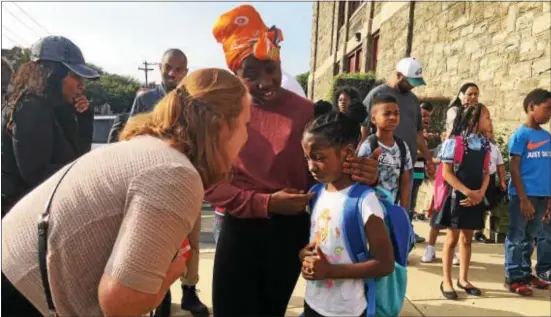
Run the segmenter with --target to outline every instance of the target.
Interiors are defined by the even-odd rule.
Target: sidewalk
[[[408,268],[408,280],[407,298],[400,316],[551,316],[551,291],[534,290],[534,296],[530,298],[522,298],[506,290],[503,285],[503,245],[488,245],[474,242],[470,278],[474,285],[480,287],[483,291],[483,296],[479,298],[467,295],[463,292],[458,292],[460,299],[456,301],[445,300],[441,294],[439,288],[441,280],[441,264],[440,257],[444,236],[440,235],[437,245],[437,261],[430,264],[424,264],[419,262],[424,250],[424,244],[418,245],[410,256],[410,264]],[[203,217],[203,230],[202,237],[206,240],[202,244],[200,268],[199,296],[208,306],[212,307],[211,289],[212,281],[212,270],[214,255],[214,246],[208,236],[212,223],[212,216],[207,213]],[[289,304],[286,316],[299,316],[302,310],[305,281],[300,278]],[[173,316],[191,316],[186,312],[180,310],[181,289],[178,281],[172,286]],[[422,236],[427,236],[429,229],[428,223],[418,221],[414,223],[416,231]],[[458,267],[454,267],[454,277],[458,277]]]

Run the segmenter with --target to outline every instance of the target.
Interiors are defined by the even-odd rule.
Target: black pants
[[[239,219],[227,214],[225,215],[217,246],[214,263],[213,284],[213,313],[215,317],[251,316],[258,317],[275,317],[284,316],[292,293],[300,273],[301,264],[298,257],[299,251],[308,243],[310,222],[308,214],[302,213],[297,216],[283,216],[275,215],[268,219]]]
[[[2,308],[1,315],[9,317],[42,317],[42,314],[21,294],[5,276],[2,272],[1,279],[1,291]]]
[[[412,215],[415,211],[416,213],[417,198],[419,191],[420,188],[423,183],[424,180],[420,179],[413,179],[412,189],[411,193],[410,210]],[[412,218],[410,215],[410,220],[411,222]]]
[[[324,316],[318,313],[311,308],[305,301],[304,304],[304,317],[330,317],[328,316]],[[358,317],[362,317],[366,316],[366,312],[365,311]],[[357,317],[355,316],[350,316],[353,317]]]

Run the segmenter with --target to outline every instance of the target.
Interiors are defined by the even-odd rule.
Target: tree
[[[306,95],[308,94],[308,78],[310,73],[309,72],[305,72],[305,73],[300,74],[295,77],[296,79],[302,87]]]
[[[140,85],[140,83],[135,79],[130,77],[107,73],[100,69],[104,73],[99,79],[88,82],[85,90],[85,94],[89,100],[91,106],[96,108],[108,103],[114,113],[119,113],[128,111],[132,104]]]

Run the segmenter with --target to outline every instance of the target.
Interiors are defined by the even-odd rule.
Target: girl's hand
[[[303,261],[302,272],[303,277],[308,280],[321,280],[328,279],[333,265],[329,263],[325,255],[317,245],[315,251],[318,254],[314,256],[305,257]]]
[[[482,190],[468,190],[465,194],[466,197],[467,195],[467,199],[471,202],[473,206],[478,204],[481,203],[484,197],[484,194],[480,191]]]
[[[303,260],[304,262],[305,257],[309,257],[317,255],[316,251],[315,253],[316,245],[315,241],[314,241],[305,246],[299,253],[299,258],[302,264]]]

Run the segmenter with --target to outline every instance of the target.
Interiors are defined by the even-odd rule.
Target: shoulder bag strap
[[[48,275],[47,264],[48,238],[48,234],[50,210],[51,205],[54,195],[58,188],[61,182],[77,161],[72,161],[65,170],[60,177],[49,196],[45,206],[45,211],[39,216],[38,225],[38,256],[40,272],[44,289],[46,300],[48,306],[49,316],[53,317],[57,315],[51,292]]]

